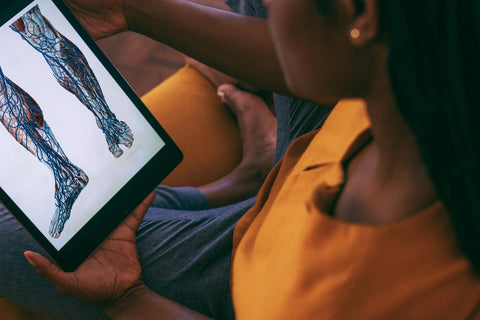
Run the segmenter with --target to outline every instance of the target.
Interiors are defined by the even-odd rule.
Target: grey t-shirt
[[[276,162],[282,158],[292,141],[302,135],[319,128],[323,123],[332,108],[319,106],[313,103],[301,99],[274,94],[278,133],[277,131],[277,139]],[[267,10],[261,0],[225,0],[225,2],[234,12],[245,15],[262,18],[267,18]]]

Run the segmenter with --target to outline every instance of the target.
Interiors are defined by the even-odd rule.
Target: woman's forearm
[[[193,320],[200,320],[211,319],[203,315],[185,307],[177,303],[163,297],[152,291],[144,285],[140,285],[130,289],[117,301],[104,309],[108,316],[114,320],[126,320],[139,319],[146,320],[150,319]]]
[[[204,6],[184,0],[131,0],[130,4],[126,6],[126,12],[131,30],[157,40],[218,70],[257,87],[276,92],[287,93],[281,70],[277,61],[268,27],[265,19],[244,16],[229,12]]]

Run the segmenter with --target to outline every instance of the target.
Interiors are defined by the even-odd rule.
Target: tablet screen
[[[0,52],[0,144],[2,152],[0,168],[0,187],[56,250],[60,250],[165,146],[165,142],[152,126],[70,23],[54,2],[47,0],[26,1],[9,17],[1,21],[0,38],[2,45]]]

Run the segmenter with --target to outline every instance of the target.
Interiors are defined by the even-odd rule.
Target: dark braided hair
[[[480,77],[480,23],[480,1],[474,0],[380,0],[382,14],[386,16],[383,22],[388,34],[390,47],[390,55],[388,65],[393,89],[398,107],[416,137],[423,158],[438,194],[450,212],[451,218],[460,246],[471,262],[476,272],[480,275]]]

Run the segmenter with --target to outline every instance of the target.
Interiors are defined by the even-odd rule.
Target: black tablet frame
[[[73,271],[92,254],[95,250],[157,185],[183,160],[183,154],[150,112],[126,81],[105,55],[88,33],[63,2],[58,0],[48,0],[53,2],[119,85],[152,127],[165,143],[164,147],[123,187],[85,226],[69,241],[58,251],[50,242],[37,228],[0,186],[0,200],[5,206],[62,269],[69,272]],[[29,5],[35,2],[32,0],[14,0],[0,3],[0,26]]]

